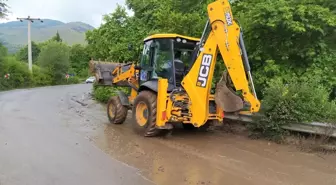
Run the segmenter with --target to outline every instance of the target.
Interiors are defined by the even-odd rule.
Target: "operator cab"
[[[140,85],[149,81],[157,81],[158,78],[164,78],[168,80],[169,85],[168,89],[171,89],[175,87],[180,87],[184,76],[187,68],[188,69],[192,63],[192,56],[195,49],[200,39],[184,36],[176,34],[156,34],[146,38],[144,41],[144,46],[141,59],[140,66],[141,70],[140,75]]]

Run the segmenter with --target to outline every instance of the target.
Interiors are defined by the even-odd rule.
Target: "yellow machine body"
[[[235,90],[242,92],[242,99],[250,104],[249,111],[251,113],[258,112],[260,108],[260,103],[254,92],[251,91],[247,72],[249,72],[246,67],[242,58],[244,49],[240,43],[241,31],[239,25],[234,21],[228,0],[218,0],[209,4],[207,8],[209,17],[208,26],[209,31],[207,36],[202,36],[202,39],[175,34],[158,34],[152,35],[144,39],[145,46],[150,42],[159,39],[179,39],[197,43],[200,47],[198,51],[197,56],[184,76],[179,87],[172,91],[169,90],[169,80],[162,77],[158,77],[157,82],[157,90],[151,90],[156,97],[156,119],[155,127],[159,129],[165,129],[168,124],[178,123],[191,124],[197,127],[201,127],[210,120],[215,120],[222,121],[224,117],[224,107],[216,99],[216,95],[211,93],[212,83],[218,54],[220,54],[223,60]],[[130,96],[128,98],[131,105],[143,89],[150,90],[142,87],[140,78],[142,69],[137,69],[133,63],[127,71],[122,71],[122,66],[118,67],[112,71],[112,75],[114,75],[113,82],[115,84],[121,81],[127,81],[132,88]],[[134,114],[144,114],[142,112]],[[142,106],[142,110],[146,110]]]
[[[254,96],[250,90],[243,63],[240,49],[241,49],[237,43],[240,33],[240,28],[232,18],[230,26],[223,15],[232,16],[230,5],[227,0],[220,0],[208,5],[208,11],[210,22],[212,29],[206,41],[204,46],[192,68],[182,81],[182,85],[186,92],[186,97],[175,97],[177,98],[188,99],[189,105],[189,115],[183,116],[171,114],[171,112],[178,112],[177,108],[171,105],[173,103],[168,100],[169,94],[166,93],[168,84],[166,80],[159,80],[158,107],[157,122],[158,126],[163,126],[164,122],[173,121],[181,121],[185,123],[191,123],[198,127],[203,125],[209,120],[214,119],[223,120],[223,111],[218,105],[217,108],[216,114],[209,113],[209,102],[214,100],[214,96],[210,92],[214,73],[215,65],[217,61],[218,50],[225,62],[225,65],[236,89],[242,91],[245,100],[247,100],[251,105],[250,112],[258,112],[260,108],[260,101]]]

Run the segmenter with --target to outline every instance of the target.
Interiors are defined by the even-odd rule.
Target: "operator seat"
[[[176,59],[174,60],[175,70],[176,86],[179,87],[181,86],[181,83],[184,77],[185,73],[184,74],[185,70],[185,66],[184,63],[180,60],[178,59]]]

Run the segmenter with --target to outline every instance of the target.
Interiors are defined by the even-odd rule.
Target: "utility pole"
[[[32,18],[29,16],[26,18],[17,18],[17,20],[21,20],[19,21],[23,22],[23,20],[27,20],[28,22],[28,60],[29,70],[32,74],[32,56],[31,39],[31,23],[35,22],[33,21],[38,21],[42,22],[44,21],[39,18]]]

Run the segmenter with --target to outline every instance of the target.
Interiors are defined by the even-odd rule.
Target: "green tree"
[[[133,11],[134,11],[134,16],[127,15],[125,7],[120,6],[112,13],[104,16],[104,23],[100,28],[87,32],[86,37],[89,44],[89,50],[92,55],[92,57],[97,58],[107,59],[115,61],[122,61],[135,60],[138,53],[137,49],[142,43],[143,39],[151,34],[165,32],[182,34],[200,37],[206,20],[206,8],[204,2],[199,3],[195,3],[191,1],[175,1],[171,0],[165,1],[151,0],[147,1],[137,0],[127,0],[127,7]],[[136,50],[129,52],[128,48],[129,43],[135,46]],[[186,6],[189,8],[180,8]]]
[[[259,97],[262,97],[262,91],[268,86],[267,82],[276,77],[280,77],[285,81],[297,76],[303,76],[303,78],[319,78],[325,87],[330,89],[335,85],[335,73],[336,23],[336,0],[284,0],[274,1],[252,0],[235,0],[231,2],[234,17],[243,28],[244,37]],[[177,33],[196,37],[200,37],[207,18],[207,5],[214,0],[203,0],[196,3],[192,0],[168,0],[164,1],[154,0],[126,0],[126,7],[135,13],[131,16],[127,15],[125,7],[120,6],[112,13],[104,16],[104,23],[98,28],[86,33],[88,49],[92,57],[117,61],[124,61],[134,59],[136,54],[128,51],[127,47],[129,43],[139,46],[145,37],[154,33]],[[217,64],[216,68],[225,69],[222,63]],[[222,73],[216,72],[217,77]],[[320,76],[322,74],[329,74]]]
[[[92,57],[97,58],[107,59],[117,61],[126,61],[131,59],[134,53],[129,52],[127,48],[129,43],[134,42],[134,37],[137,36],[132,34],[136,32],[130,29],[130,21],[131,21],[127,15],[125,8],[119,6],[115,9],[117,10],[111,14],[103,16],[106,23],[99,28],[91,31],[87,31],[86,38],[89,44],[88,48],[90,52]]]
[[[56,35],[54,37],[53,36],[51,40],[54,41],[58,42],[62,42],[62,40],[58,31],[57,31]]]
[[[5,58],[7,55],[7,48],[3,46],[1,42],[0,43],[0,75],[2,76],[4,73],[4,64]]]
[[[29,63],[28,62],[28,46],[26,45],[25,47],[20,49],[17,53],[16,56],[17,60],[25,62]],[[34,64],[36,62],[40,52],[40,48],[39,45],[34,42],[32,42],[32,59]]]
[[[49,73],[52,78],[52,84],[60,84],[64,82],[65,76],[67,73],[69,69],[70,63],[69,54],[70,56],[70,51],[68,46],[63,43],[58,42],[54,41],[49,43],[45,46],[42,49],[37,61],[38,65]]]
[[[336,15],[328,5],[321,1],[301,0],[285,0],[273,1],[251,0],[242,0],[234,3],[234,11],[244,29],[245,40],[256,82],[258,94],[262,95],[261,91],[267,86],[267,82],[272,78],[280,76],[286,81],[296,76],[301,76],[309,70],[310,75],[312,70],[324,69],[326,67],[331,70],[335,68],[333,62],[327,62],[336,60],[334,53],[336,48],[336,35],[335,31],[336,27]],[[323,75],[331,79],[334,73],[332,72],[327,75]],[[330,81],[323,85],[327,86],[334,82]],[[328,1],[331,3],[335,4],[333,1]]]
[[[146,34],[149,34],[161,32],[167,32],[183,34],[191,36],[200,37],[202,33],[202,30],[207,19],[206,7],[208,3],[213,2],[212,0],[204,0],[196,2],[191,0],[165,0],[167,1],[151,0],[146,1],[138,0],[127,0],[126,3],[129,9],[134,10],[134,16],[140,20],[141,24],[148,30]]]
[[[6,0],[0,0],[0,19],[5,18],[6,18],[9,12],[9,10],[6,2],[8,1]]]
[[[77,44],[76,44],[72,46],[70,50],[70,60],[71,68],[73,68],[77,74],[81,73],[82,70],[88,70],[88,65],[90,58],[90,57],[86,49],[83,45]]]
[[[3,46],[1,42],[0,43],[0,62],[2,58],[3,59],[6,55],[7,57],[7,48]]]

